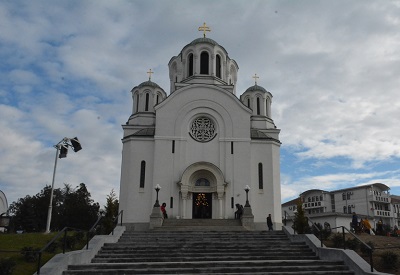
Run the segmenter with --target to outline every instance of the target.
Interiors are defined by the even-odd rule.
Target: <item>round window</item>
[[[202,142],[207,142],[211,140],[216,136],[216,132],[214,123],[207,117],[197,117],[192,123],[190,129],[190,133],[191,137],[197,141]]]

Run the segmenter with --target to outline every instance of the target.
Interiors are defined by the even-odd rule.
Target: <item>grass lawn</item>
[[[58,232],[54,232],[49,234],[39,233],[8,234],[0,234],[0,259],[10,258],[16,262],[16,265],[12,274],[15,275],[31,275],[36,272],[37,268],[37,259],[33,262],[26,262],[24,257],[21,253],[21,250],[25,247],[31,247],[38,250],[44,247]],[[62,252],[62,248],[59,244],[59,246],[54,253],[48,253],[46,252],[42,254],[41,264],[42,266],[50,259],[55,255]],[[81,248],[83,245],[80,244],[75,246]],[[72,235],[72,232],[67,235]],[[60,239],[55,242],[60,242]]]

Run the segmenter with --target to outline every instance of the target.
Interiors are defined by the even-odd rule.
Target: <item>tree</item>
[[[298,234],[304,234],[308,232],[309,232],[309,227],[307,217],[305,217],[305,215],[302,203],[302,199],[300,198],[301,199],[297,200],[297,211],[295,214],[293,228]]]
[[[51,230],[59,230],[66,226],[81,229],[89,229],[97,219],[99,212],[99,204],[93,202],[87,189],[84,183],[82,183],[74,190],[66,183],[63,190],[59,189],[53,189],[53,200],[52,211]],[[51,186],[45,186],[40,192],[34,196],[27,195],[26,197],[18,199],[18,201],[11,204],[9,210],[12,217],[12,226],[17,230],[23,230],[27,232],[37,232],[46,230],[47,217],[50,199],[51,190]]]
[[[104,218],[103,225],[106,233],[110,233],[115,225],[113,221],[114,221],[118,214],[119,202],[115,193],[113,189],[112,189],[109,195],[107,195],[105,208],[104,211]]]
[[[90,229],[91,227],[96,221],[98,217],[99,213],[100,206],[91,199],[91,195],[88,191],[84,183],[80,183],[80,185],[76,187],[72,192],[70,186],[66,185],[64,189],[64,201],[61,210],[62,215],[63,219],[60,223],[61,227],[66,227],[64,226],[72,227],[80,229]]]

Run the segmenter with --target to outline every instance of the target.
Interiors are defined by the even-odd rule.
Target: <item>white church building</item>
[[[160,204],[165,202],[169,219],[235,219],[236,204],[246,205],[245,185],[249,185],[248,198],[254,217],[255,228],[266,228],[266,217],[271,213],[275,228],[279,229],[281,225],[280,149],[279,130],[275,125],[271,115],[272,94],[256,83],[245,91],[240,91],[241,97],[237,97],[236,85],[238,78],[238,64],[230,58],[225,48],[212,39],[206,37],[204,31],[204,36],[194,40],[182,48],[177,56],[172,57],[168,63],[170,84],[169,96],[161,87],[151,80],[151,69],[149,80],[138,85],[132,89],[132,113],[123,128],[123,144],[120,191],[120,210],[123,210],[123,222],[139,228],[149,227],[150,218],[157,195],[155,188],[158,184],[161,188],[158,194]]]

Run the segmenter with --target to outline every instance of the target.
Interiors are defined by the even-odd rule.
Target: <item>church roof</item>
[[[261,91],[267,93],[269,92],[264,88],[263,87],[256,84],[248,88],[245,92],[257,91]]]
[[[154,136],[155,132],[155,128],[145,128],[143,129],[142,129],[134,133],[132,136]]]
[[[275,142],[281,143],[280,141],[272,137],[271,137],[263,132],[259,130],[255,129],[251,129],[251,138],[254,139],[263,139],[277,141]]]

